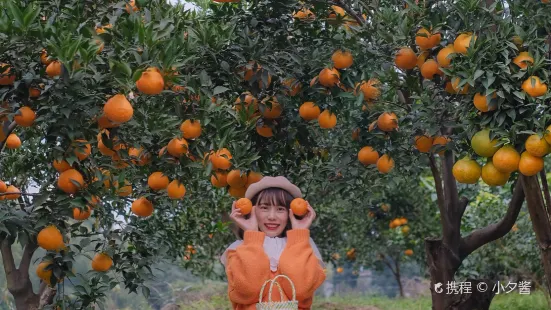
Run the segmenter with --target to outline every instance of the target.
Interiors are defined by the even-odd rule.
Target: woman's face
[[[259,227],[259,229],[263,232],[269,237],[276,237],[280,236],[283,232],[287,224],[289,218],[289,214],[287,209],[285,206],[269,205],[265,203],[261,203],[260,205],[256,206],[256,215]]]

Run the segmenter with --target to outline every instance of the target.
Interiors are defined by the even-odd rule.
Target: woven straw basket
[[[256,310],[298,310],[298,302],[296,299],[296,293],[294,284],[289,277],[283,275],[279,275],[274,278],[265,282],[262,287],[259,297],[259,303],[256,304]],[[279,288],[280,296],[283,296],[283,292],[281,287],[276,280],[280,277],[285,278],[290,282],[292,289],[293,295],[292,300],[288,301],[281,301],[277,302],[272,300],[272,295],[273,283]],[[270,283],[268,299],[268,302],[262,302],[262,298],[265,287],[269,283]]]

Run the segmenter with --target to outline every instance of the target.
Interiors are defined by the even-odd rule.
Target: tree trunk
[[[546,284],[548,291],[551,290],[551,224],[549,221],[538,180],[536,176],[529,177],[521,176],[523,179],[523,186],[526,197],[527,204],[533,226],[541,253],[541,257],[546,278]]]
[[[488,310],[494,295],[492,291],[494,283],[487,280],[467,279],[466,282],[470,284],[470,291],[460,289],[459,283],[455,283],[459,292],[448,292],[448,285],[454,281],[454,274],[460,266],[462,260],[443,244],[440,239],[432,239],[428,238],[424,240],[431,281],[432,310]],[[485,292],[478,291],[477,286],[480,282],[486,283],[486,288]]]
[[[396,270],[395,277],[398,284],[400,296],[401,297],[403,298],[404,296],[403,286],[401,282],[401,277],[399,263],[400,262],[396,261]]]

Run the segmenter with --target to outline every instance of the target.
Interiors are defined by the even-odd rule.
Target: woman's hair
[[[266,188],[255,195],[251,200],[254,207],[261,204],[283,206],[288,210],[290,209],[290,205],[293,199],[293,197],[290,193],[285,190],[278,188]],[[292,228],[290,221],[291,220],[287,220],[287,224],[280,237],[286,237],[286,232]],[[240,239],[244,239],[244,231],[239,227],[238,234]],[[250,213],[244,217],[249,219],[251,215]]]

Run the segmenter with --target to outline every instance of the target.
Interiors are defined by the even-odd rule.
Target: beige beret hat
[[[302,198],[302,194],[299,188],[293,184],[286,178],[282,176],[272,177],[268,176],[264,176],[261,180],[257,182],[250,185],[246,191],[245,196],[246,198],[251,199],[257,194],[261,191],[268,188],[279,188],[285,190],[291,194],[295,198]]]

